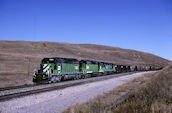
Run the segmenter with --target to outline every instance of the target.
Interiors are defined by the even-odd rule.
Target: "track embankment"
[[[11,112],[15,113],[19,112],[23,113],[27,112],[40,113],[45,112],[43,113],[55,112],[59,113],[63,111],[68,108],[68,107],[77,103],[82,103],[86,102],[96,96],[103,93],[111,90],[137,77],[139,77],[147,73],[152,73],[150,72],[139,72],[137,73],[126,73],[107,76],[98,77],[94,78],[90,78],[82,80],[71,81],[54,84],[52,85],[56,85],[51,89],[54,91],[47,91],[43,93],[37,93],[33,95],[26,96],[19,98],[17,98],[2,102],[0,102],[0,108],[2,113],[5,112]],[[59,85],[61,85],[61,88],[59,88]],[[67,85],[66,86],[66,87],[63,86]],[[43,86],[38,86],[41,87]]]
[[[63,88],[79,85],[89,83],[97,81],[100,81],[110,79],[115,77],[124,76],[128,74],[129,74],[129,73],[123,73],[121,74],[116,74],[107,76],[103,76],[91,78],[77,80],[71,81],[64,81],[59,83],[45,84],[32,85],[20,87],[8,88],[7,89],[3,88],[4,89],[0,90],[0,101],[10,100],[8,99],[10,99],[19,97],[33,94],[40,93],[48,91],[63,89]],[[130,72],[131,75],[131,73],[132,73],[134,72]]]

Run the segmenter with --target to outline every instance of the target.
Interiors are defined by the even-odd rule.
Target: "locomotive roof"
[[[87,64],[98,64],[100,62],[89,60],[83,60],[79,61]]]
[[[69,58],[68,58],[55,57],[51,58],[45,58],[41,61],[44,62],[60,63],[68,63],[79,64],[79,61],[77,59]]]
[[[104,64],[109,65],[113,65],[113,63],[103,62]]]

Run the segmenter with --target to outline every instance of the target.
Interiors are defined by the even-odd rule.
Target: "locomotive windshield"
[[[55,60],[51,58],[44,58],[42,61],[42,63],[55,63]]]

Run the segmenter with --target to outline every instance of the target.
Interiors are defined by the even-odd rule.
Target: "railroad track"
[[[125,76],[129,74],[133,74],[135,72],[127,72],[129,73],[124,73],[116,74],[105,76],[94,77],[92,78],[82,79],[70,81],[61,82],[57,83],[49,84],[33,85],[24,86],[20,87],[9,88],[5,89],[5,88],[0,90],[0,102],[9,100],[11,99],[20,97],[29,95],[34,94],[35,94],[48,91],[63,89],[63,88],[79,85],[89,83],[97,81],[101,81],[109,79],[116,77]]]

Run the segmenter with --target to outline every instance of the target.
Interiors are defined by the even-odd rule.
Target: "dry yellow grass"
[[[66,113],[171,113],[172,111],[172,65],[170,65],[155,74],[152,75],[154,76],[146,75],[138,79],[133,80],[126,84],[122,86],[121,86],[114,90],[103,95],[99,96],[94,99],[89,101],[88,103],[82,104],[77,104],[76,106],[72,106],[67,110],[63,112]],[[122,92],[129,92],[124,95],[121,95]]]
[[[126,92],[127,89],[131,89],[137,84],[142,84],[146,81],[151,78],[151,77],[154,73],[153,71],[152,73],[144,74],[144,76],[137,78],[134,79],[130,81],[125,84],[118,87],[112,91],[113,94],[118,95],[122,92]]]

